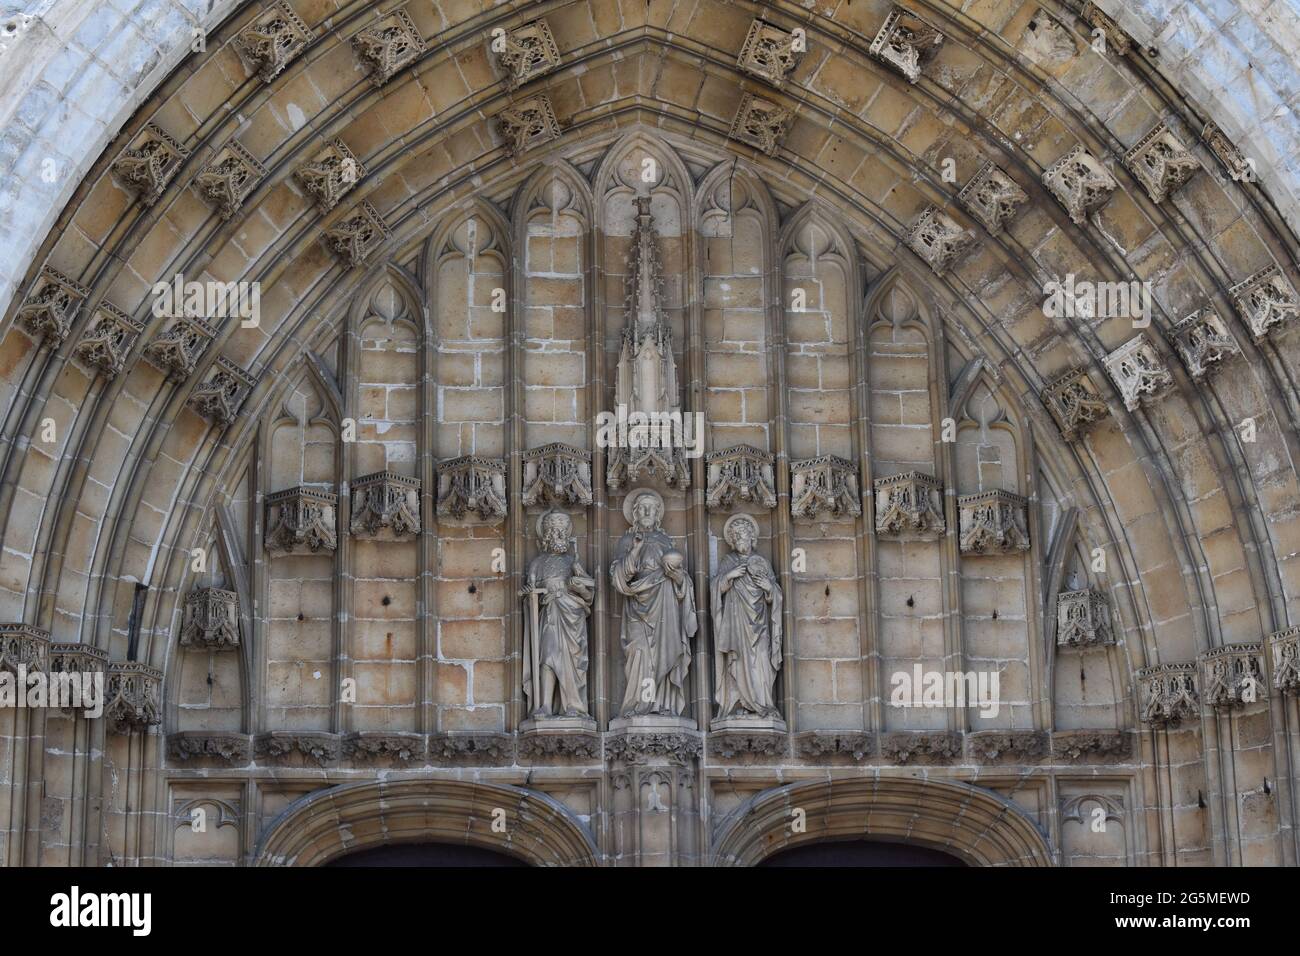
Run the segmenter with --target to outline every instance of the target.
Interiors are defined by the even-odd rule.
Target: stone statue
[[[596,580],[585,573],[574,546],[570,551],[572,520],[565,512],[550,510],[537,519],[537,535],[542,552],[530,562],[519,595],[525,600],[523,666],[523,687],[530,716],[535,717],[587,717],[588,619],[595,594]],[[558,691],[558,708],[553,706]]]
[[[663,498],[654,490],[642,489],[629,493],[622,506],[631,528],[620,537],[610,569],[611,582],[624,599],[620,637],[625,656],[626,691],[619,716],[659,715],[680,716],[687,703],[687,678],[691,657],[690,639],[697,633],[698,624],[693,583],[686,570],[684,554],[675,548],[661,526],[664,509]]]
[[[749,514],[736,514],[723,527],[723,537],[734,550],[722,558],[710,585],[715,657],[715,692],[718,719],[740,716],[779,718],[779,712],[773,697],[773,687],[782,662],[782,611],[783,597],[771,564],[753,551],[759,535],[758,523]]]

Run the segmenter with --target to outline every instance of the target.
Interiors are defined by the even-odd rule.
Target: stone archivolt
[[[467,455],[441,463],[437,467],[438,482],[437,513],[441,516],[462,519],[469,515],[475,515],[483,521],[491,523],[504,520],[508,511],[505,483],[505,463],[501,460]]]
[[[591,453],[563,443],[553,443],[545,446],[527,451],[523,455],[522,501],[526,508],[538,505],[558,505],[572,507],[589,507],[593,501],[591,465]]]
[[[156,203],[190,155],[190,151],[155,123],[147,123],[113,164],[113,171],[124,185],[138,195],[140,202],[149,207]]]
[[[34,288],[18,311],[18,320],[29,331],[43,340],[58,344],[68,337],[74,317],[82,302],[89,293],[87,289],[51,267],[45,266],[41,271]]]
[[[960,540],[960,550],[963,555],[1003,554],[1027,551],[1030,547],[1027,514],[1028,501],[1024,497],[1002,490],[995,490],[958,497]]]
[[[905,76],[909,82],[914,84],[919,80],[925,65],[932,59],[944,42],[944,36],[937,30],[900,8],[895,7],[890,12],[869,47],[869,54]]]
[[[337,547],[336,524],[337,494],[301,486],[270,494],[266,498],[266,525],[265,542],[267,550],[273,553],[294,554],[333,552]]]
[[[942,534],[946,529],[942,500],[944,491],[941,484],[935,477],[916,472],[907,472],[874,480],[875,529],[878,536],[893,538],[923,537]]]
[[[1293,322],[1300,311],[1300,301],[1293,286],[1282,274],[1276,266],[1270,266],[1256,273],[1231,288],[1228,293],[1258,343],[1276,328]]]
[[[512,90],[552,70],[560,64],[560,54],[547,21],[540,18],[515,28],[506,30],[499,41],[504,48],[496,49],[496,39],[493,46],[498,61],[506,73],[507,88]]]
[[[1213,308],[1206,308],[1188,315],[1174,326],[1173,333],[1175,345],[1193,381],[1200,381],[1220,367],[1227,358],[1240,354],[1240,349],[1223,320]]]
[[[752,24],[739,53],[737,63],[742,70],[763,79],[778,89],[783,87],[789,74],[793,72],[805,53],[796,48],[796,36],[757,18]]]
[[[237,647],[240,643],[238,596],[236,592],[213,587],[195,589],[186,598],[180,638],[180,645],[185,646],[218,649]]]
[[[372,537],[387,534],[395,538],[415,537],[421,531],[420,508],[420,482],[416,479],[387,472],[380,472],[354,479],[350,487],[351,503],[350,527],[352,535]]]
[[[1193,663],[1171,663],[1140,669],[1137,673],[1137,681],[1141,697],[1140,715],[1143,722],[1157,726],[1175,726],[1185,720],[1190,720],[1199,715],[1199,700],[1197,688],[1197,665]]]
[[[816,458],[791,462],[791,514],[793,518],[812,521],[860,516],[862,512],[857,470],[852,462],[834,455],[827,455]]]
[[[1202,653],[1199,658],[1202,669],[1202,698],[1207,705],[1218,708],[1227,708],[1249,705],[1266,699],[1268,695],[1268,684],[1265,674],[1264,657],[1265,645],[1261,642],[1228,645]]]
[[[773,456],[750,445],[740,445],[706,454],[707,486],[705,499],[707,507],[714,511],[727,511],[737,503],[770,509],[777,505]]]
[[[1061,592],[1057,599],[1057,645],[1063,647],[1085,647],[1110,645],[1115,643],[1111,625],[1110,609],[1104,594],[1094,589],[1080,589]]]
[[[1084,226],[1090,214],[1103,206],[1118,187],[1118,183],[1102,164],[1079,144],[1050,166],[1043,174],[1043,183],[1067,211],[1075,225]]]

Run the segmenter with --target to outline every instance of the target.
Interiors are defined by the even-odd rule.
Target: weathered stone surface
[[[1271,634],[1268,641],[1272,656],[1273,685],[1276,690],[1291,694],[1300,694],[1300,627],[1293,627]]]
[[[144,349],[144,357],[154,366],[167,374],[168,378],[175,381],[182,381],[192,374],[199,359],[215,336],[215,331],[205,322],[200,319],[181,316],[174,319],[166,330],[153,339]]]
[[[240,643],[240,633],[238,596],[236,592],[218,588],[208,587],[195,589],[186,598],[180,638],[180,645],[218,649],[237,647]]]
[[[937,30],[902,8],[894,7],[889,13],[880,29],[870,44],[869,53],[906,77],[910,83],[917,83],[925,66],[937,53],[946,38]]]
[[[1269,694],[1264,662],[1265,646],[1262,642],[1228,645],[1203,652],[1199,657],[1202,670],[1201,682],[1202,698],[1207,705],[1218,708],[1228,708],[1246,706],[1266,699]]]
[[[1067,211],[1075,224],[1081,226],[1087,223],[1089,215],[1106,204],[1112,194],[1118,187],[1118,183],[1102,164],[1080,144],[1073,148],[1048,168],[1043,175],[1043,183]]]
[[[901,765],[917,759],[935,762],[947,762],[961,757],[963,747],[961,734],[949,732],[892,732],[880,736],[880,754],[887,762]]]
[[[1070,369],[1043,388],[1042,399],[1065,439],[1069,441],[1077,440],[1090,429],[1109,417],[1110,409],[1083,369]]]
[[[1250,329],[1256,341],[1261,341],[1276,328],[1290,325],[1300,313],[1300,301],[1294,288],[1276,266],[1269,266],[1230,288],[1229,294],[1242,318]]]
[[[1080,730],[1054,732],[1051,737],[1051,749],[1054,757],[1074,762],[1085,760],[1095,757],[1128,758],[1132,752],[1132,734],[1122,731]]]
[[[1140,696],[1140,717],[1143,722],[1157,726],[1175,726],[1185,720],[1191,720],[1199,714],[1199,698],[1197,688],[1197,665],[1193,663],[1170,663],[1140,669],[1137,673],[1136,680]]]
[[[365,263],[371,255],[388,237],[390,233],[382,218],[369,202],[363,202],[335,226],[324,232],[325,243],[347,268],[354,268]]]
[[[144,329],[143,325],[106,301],[101,301],[96,308],[90,324],[75,348],[76,356],[110,380],[123,369],[126,357],[135,341]]]
[[[821,732],[809,732],[796,735],[794,739],[796,752],[799,757],[810,760],[848,754],[854,761],[859,761],[873,754],[875,747],[875,741],[872,735],[864,733],[846,732],[831,733]]]
[[[1201,167],[1199,163],[1173,134],[1164,123],[1159,123],[1125,154],[1124,163],[1144,187],[1152,201],[1158,203],[1163,201],[1173,192],[1185,185]]]
[[[1028,499],[1010,492],[998,490],[971,495],[959,496],[958,501],[960,535],[959,545],[962,555],[1004,554],[1029,550],[1030,544],[1027,520]]]
[[[1194,380],[1199,381],[1218,369],[1231,356],[1240,354],[1240,349],[1223,320],[1214,309],[1206,308],[1190,314],[1176,324],[1173,330],[1175,344],[1189,374]]]
[[[0,627],[0,670],[17,675],[21,666],[29,672],[46,672],[49,667],[49,632],[41,628],[21,623],[2,623]]]
[[[1173,378],[1153,344],[1140,333],[1106,356],[1103,362],[1129,410],[1135,410],[1144,402],[1155,398],[1173,386]]]
[[[234,422],[245,399],[256,383],[254,378],[225,357],[218,357],[207,380],[197,387],[188,400],[188,404],[217,427],[225,428]]]
[[[548,23],[543,17],[514,28],[504,30],[502,35],[493,37],[491,47],[506,75],[507,88],[512,90],[554,69],[559,65],[561,57]]]
[[[233,765],[244,765],[252,759],[253,741],[249,735],[237,733],[210,733],[198,731],[186,731],[170,734],[167,738],[167,754],[170,759],[184,763],[189,761],[210,759]]]
[[[847,516],[858,516],[862,513],[857,470],[851,461],[835,456],[823,456],[818,458],[791,462],[791,514],[794,519],[817,520]]]
[[[777,505],[773,456],[749,445],[741,445],[706,454],[707,481],[706,500],[708,508],[715,511],[726,511],[739,504],[771,509]]]
[[[559,138],[561,133],[550,99],[545,94],[538,94],[507,107],[497,114],[498,128],[505,139],[508,153],[518,155]]]
[[[296,170],[294,175],[313,198],[322,214],[331,211],[345,195],[352,190],[365,174],[365,169],[342,139],[333,139],[314,155],[310,161]]]
[[[746,94],[742,100],[735,116],[729,133],[730,137],[755,147],[771,157],[776,155],[795,118],[791,111],[773,102],[751,94]]]
[[[784,86],[789,75],[798,65],[805,53],[804,39],[757,18],[752,23],[738,56],[737,65],[746,72],[759,77],[779,89]]]
[[[983,761],[995,761],[1001,759],[1013,759],[1021,762],[1034,760],[1044,755],[1048,751],[1049,741],[1047,733],[1035,731],[980,731],[969,734],[967,738],[972,756]]]
[[[1015,217],[1021,207],[1028,203],[1029,197],[1014,180],[990,161],[984,164],[958,194],[959,201],[992,233],[996,234]]]
[[[421,531],[420,509],[420,484],[418,480],[386,472],[380,472],[355,479],[350,485],[351,503],[351,533],[355,536],[405,538],[417,536]]]
[[[338,496],[333,493],[301,486],[269,494],[266,499],[266,549],[272,553],[289,554],[331,552],[337,549],[336,516]]]

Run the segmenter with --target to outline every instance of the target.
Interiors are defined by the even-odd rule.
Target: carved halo
[[[537,519],[535,525],[535,529],[538,543],[541,544],[544,538],[544,525],[547,517],[553,514],[557,514],[563,516],[569,524],[569,531],[573,532],[573,522],[572,518],[568,513],[556,508],[550,508],[540,514]]]
[[[725,541],[734,549],[735,545],[732,536],[737,523],[749,524],[754,544],[758,542],[760,535],[758,523],[751,515],[744,513],[738,513],[730,517],[724,524],[722,534]]]
[[[627,495],[623,501],[622,508],[625,518],[630,526],[635,526],[634,513],[635,504],[643,497],[650,496],[655,499],[659,507],[661,522],[666,513],[665,503],[661,495],[653,489],[645,488],[636,490]]]

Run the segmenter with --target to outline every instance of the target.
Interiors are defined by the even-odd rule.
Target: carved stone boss
[[[119,309],[103,300],[96,308],[91,324],[75,348],[75,356],[111,380],[124,368],[125,359],[135,341],[143,330],[144,326]]]
[[[186,402],[201,415],[219,427],[227,427],[235,421],[240,407],[255,383],[254,379],[242,369],[224,357],[218,357],[209,379],[198,387]]]
[[[729,132],[730,138],[752,145],[767,155],[774,157],[794,121],[794,114],[784,107],[765,99],[746,93],[743,97]]]
[[[403,10],[398,10],[357,34],[351,42],[357,55],[368,67],[371,81],[377,86],[383,85],[404,67],[418,59],[426,50],[426,45],[410,16]]]
[[[958,199],[991,233],[996,234],[1014,217],[1021,206],[1028,202],[1028,195],[1005,173],[992,162],[986,162],[958,194]]]
[[[1153,202],[1160,203],[1173,192],[1185,185],[1201,167],[1196,160],[1173,134],[1164,123],[1159,123],[1138,142],[1124,157],[1124,163],[1144,187]]]
[[[958,222],[938,207],[932,205],[923,211],[904,236],[904,242],[910,249],[927,262],[936,274],[942,274],[975,245],[975,236]]]
[[[1140,333],[1106,356],[1104,365],[1124,400],[1126,408],[1131,411],[1136,410],[1143,401],[1154,399],[1173,386],[1173,378],[1155,347],[1145,336]]]
[[[157,201],[190,155],[190,151],[154,123],[147,123],[113,164],[112,169],[122,184],[136,193],[141,203],[149,207]]]
[[[238,34],[235,39],[236,48],[253,64],[263,82],[270,83],[310,43],[311,35],[303,20],[282,0],[274,0],[269,10]]]

